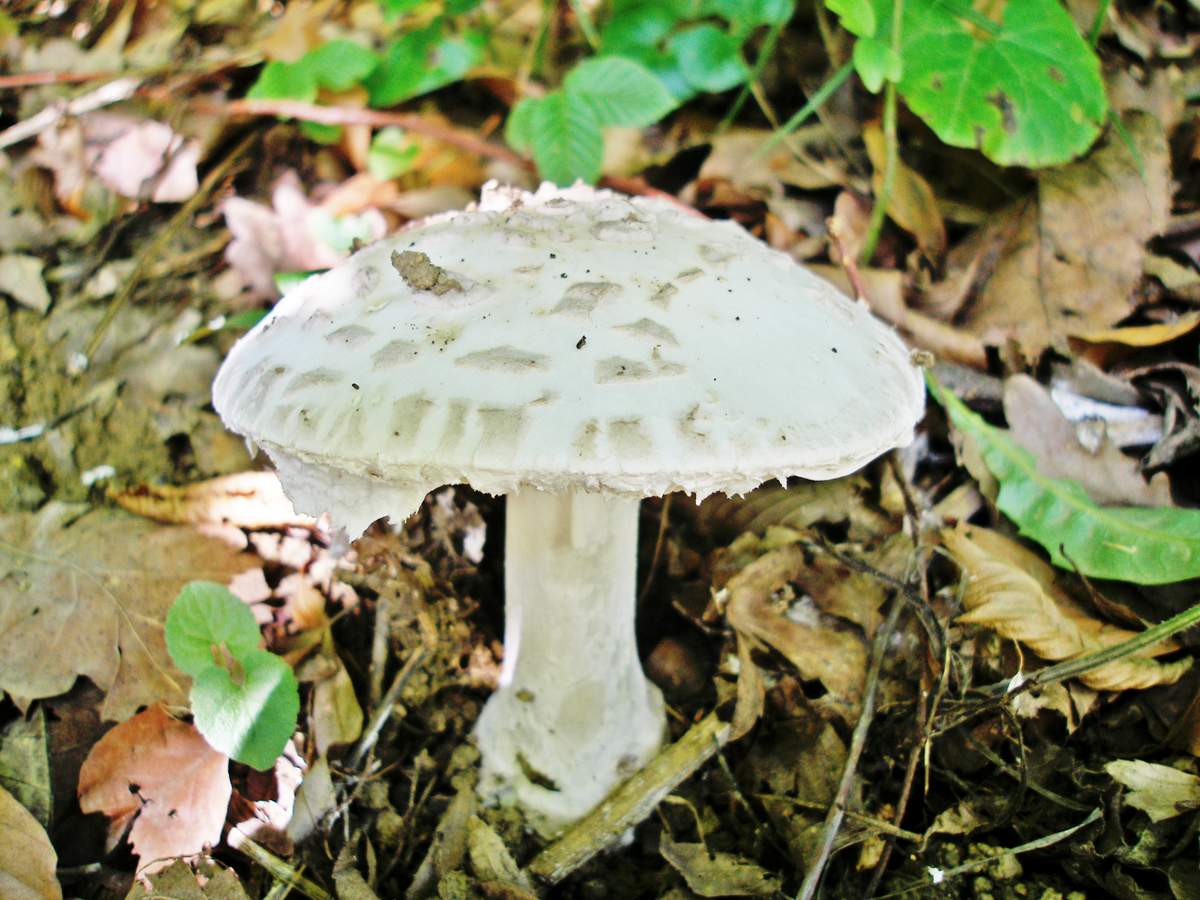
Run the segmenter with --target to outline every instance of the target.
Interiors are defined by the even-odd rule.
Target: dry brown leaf
[[[62,891],[56,876],[57,855],[45,831],[32,814],[0,786],[0,896],[9,900],[62,900]]]
[[[1169,152],[1162,126],[1148,115],[1130,114],[1125,121],[1126,130],[1141,159],[1144,177],[1121,137],[1113,132],[1088,159],[1042,172],[1036,197],[1015,204],[950,253],[948,272],[960,271],[975,260],[979,242],[990,243],[995,232],[1005,233],[1004,250],[963,315],[961,324],[990,345],[1002,346],[1012,338],[1027,358],[1034,359],[1048,346],[1061,344],[1065,337],[1113,325],[1134,310],[1137,300],[1134,289],[1142,275],[1146,241],[1164,230],[1169,212],[1171,189]]]
[[[915,238],[920,249],[929,259],[938,260],[945,251],[947,239],[945,225],[933,190],[925,179],[898,158],[894,167],[894,180],[887,210],[888,216]],[[871,122],[864,127],[863,138],[873,168],[872,183],[877,197],[881,193],[886,165],[886,146],[884,134],[877,122]]]
[[[1153,822],[1158,822],[1200,809],[1200,777],[1165,765],[1151,763],[1139,760],[1114,760],[1107,763],[1104,768],[1111,777],[1130,791],[1125,797],[1126,804],[1146,813]]]
[[[782,880],[753,862],[731,853],[711,850],[702,843],[675,843],[665,832],[661,835],[659,849],[665,860],[683,876],[692,892],[702,897],[759,896],[774,894],[782,888]]]
[[[83,813],[102,812],[109,818],[109,844],[114,846],[129,827],[129,842],[139,858],[139,872],[145,873],[164,868],[176,857],[190,857],[219,842],[231,794],[227,757],[210,747],[196,728],[171,717],[158,703],[112,729],[92,749],[81,770],[77,793]]]
[[[109,498],[129,512],[162,522],[177,524],[227,524],[248,529],[276,528],[289,525],[312,526],[316,521],[313,517],[297,514],[282,489],[277,474],[267,471],[253,471],[219,477],[180,487],[168,485],[143,485],[120,491],[109,491]]]
[[[297,673],[300,680],[314,682],[311,713],[312,736],[319,755],[324,756],[331,747],[350,743],[358,739],[362,730],[364,716],[349,675],[328,637],[323,643],[321,652],[303,663]]]
[[[249,900],[234,870],[227,868],[219,868],[214,865],[201,865],[199,873],[183,860],[176,860],[164,869],[144,876],[140,881],[135,883],[125,900]]]
[[[1162,471],[1147,481],[1141,474],[1136,460],[1125,455],[1105,437],[1098,451],[1090,452],[1079,443],[1075,425],[1062,414],[1050,393],[1031,377],[1019,374],[1007,380],[1004,389],[1004,407],[1012,438],[1036,457],[1038,471],[1047,477],[1072,479],[1082,485],[1093,500],[1107,505],[1168,506],[1173,504],[1168,476]]]
[[[165,527],[112,510],[94,510],[55,502],[37,513],[0,516],[0,689],[30,700],[65,693],[81,674],[107,692],[101,712],[106,719],[124,720],[140,707],[157,702],[186,704],[186,679],[170,662],[162,632],[166,612],[183,584],[196,578],[224,583],[256,562],[222,542],[183,527]]]
[[[842,156],[827,159],[818,158],[823,146],[831,142],[829,132],[822,126],[796,130],[788,143],[775,143],[773,149],[763,154],[761,149],[776,136],[770,129],[733,128],[721,134],[715,134],[711,123],[701,123],[697,129],[711,144],[711,150],[697,175],[700,180],[716,179],[729,181],[760,196],[775,193],[785,184],[809,191],[841,186],[849,182]],[[806,150],[811,144],[817,152],[811,153]],[[799,155],[792,152],[792,147],[801,150]]]
[[[787,659],[806,680],[820,679],[837,703],[855,708],[860,701],[867,660],[866,647],[861,637],[847,631],[794,621],[772,606],[772,595],[797,578],[805,566],[804,554],[798,546],[787,546],[769,553],[749,565],[729,581],[726,614],[729,624],[738,632],[749,636],[773,648]]]
[[[942,530],[941,539],[962,567],[967,580],[962,602],[967,611],[957,621],[989,627],[1004,637],[1021,642],[1042,658],[1057,661],[1092,653],[1134,637],[1136,633],[1104,623],[1090,616],[1056,583],[1056,574],[1049,564],[1024,547],[994,531],[968,526]],[[1141,689],[1177,681],[1191,666],[1191,658],[1169,663],[1159,663],[1152,658],[1179,649],[1173,641],[1164,641],[1085,673],[1079,679],[1095,690]]]

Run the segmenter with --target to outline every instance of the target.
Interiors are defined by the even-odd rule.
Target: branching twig
[[[65,102],[52,104],[29,118],[17,123],[0,133],[0,149],[4,148],[36,136],[67,116],[78,116],[127,99],[135,92],[141,82],[140,78],[124,77],[107,83],[92,91]]]

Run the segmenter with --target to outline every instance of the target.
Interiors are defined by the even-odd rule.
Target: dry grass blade
[[[1016,543],[992,531],[970,527],[943,531],[942,540],[961,565],[968,579],[962,602],[968,611],[958,621],[992,628],[1004,637],[1022,642],[1045,660],[1066,660],[1113,646],[1135,636],[1135,632],[1113,626],[1087,615],[1055,582],[1055,572],[1037,556]],[[1160,664],[1153,658],[1179,649],[1175,642],[1165,641],[1081,674],[1080,679],[1088,686],[1098,690],[1143,689],[1157,685],[1174,683],[1190,668],[1191,659]]]

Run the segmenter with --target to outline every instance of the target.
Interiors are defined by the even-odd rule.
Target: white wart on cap
[[[479,789],[490,800],[515,803],[547,835],[580,817],[655,753],[664,735],[663,699],[641,670],[634,637],[638,501],[647,494],[744,492],[773,477],[831,478],[848,473],[890,447],[907,443],[923,410],[923,381],[898,336],[827,284],[734,225],[690,216],[666,201],[627,197],[583,187],[527,193],[488,186],[478,207],[430,219],[356,253],[349,261],[293,290],[231,351],[214,384],[214,403],[228,426],[266,448],[297,511],[330,516],[353,536],[383,515],[400,524],[439,484],[462,483],[507,496],[505,657],[499,687],[486,704],[473,734],[483,757]]]

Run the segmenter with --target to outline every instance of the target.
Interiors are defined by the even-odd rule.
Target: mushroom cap
[[[673,491],[742,493],[773,477],[833,478],[853,471],[888,448],[908,443],[924,408],[924,383],[903,342],[865,308],[733,223],[704,220],[660,199],[629,197],[580,185],[561,190],[547,184],[533,194],[489,184],[476,207],[427,219],[359,251],[342,264],[295,287],[231,350],[214,383],[214,404],[228,427],[266,448],[299,512],[328,512],[353,535],[382,515],[407,516],[436,485],[465,482],[492,494],[528,487],[551,491],[589,490],[650,497]]]

